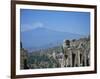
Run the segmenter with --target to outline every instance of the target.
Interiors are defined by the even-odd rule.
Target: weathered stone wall
[[[64,62],[65,62],[64,66],[67,67],[76,67],[85,66],[89,66],[90,64],[90,40],[87,38],[83,38],[85,39],[76,40],[72,41],[68,40],[64,40],[63,46],[64,52]]]

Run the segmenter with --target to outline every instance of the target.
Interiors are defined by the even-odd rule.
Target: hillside
[[[42,49],[37,50],[30,53],[23,51],[22,53],[23,48],[21,51],[21,61],[24,61],[24,59],[23,55],[28,58],[24,58],[27,59],[27,66],[31,69],[46,68],[55,68],[66,67],[64,61],[65,61],[65,57],[64,59],[65,55],[62,47],[63,45],[63,43],[60,45],[48,48]],[[71,54],[72,56],[72,60],[71,58],[72,62],[72,65],[68,66],[69,67],[85,66],[89,66],[90,64],[90,38],[88,37],[84,38],[69,40],[70,42],[70,49],[72,50],[69,50],[73,53]],[[77,55],[78,52],[74,52],[78,50],[77,49],[80,50],[81,48],[82,52],[81,50],[80,55],[78,55],[78,58],[80,58],[80,61],[78,65],[76,61],[78,61],[77,58],[75,59],[74,55]],[[24,66],[24,64],[24,63],[20,63],[23,64],[23,65],[20,66]],[[22,70],[24,67],[21,67]],[[23,56],[23,60],[22,58]],[[26,55],[28,56],[25,56]]]

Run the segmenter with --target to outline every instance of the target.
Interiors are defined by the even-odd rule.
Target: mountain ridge
[[[56,31],[49,29],[41,27],[37,28],[27,31],[23,32],[21,32],[21,40],[23,44],[23,47],[27,49],[34,47],[35,48],[43,48],[41,47],[45,48],[46,46],[45,45],[47,45],[47,46],[47,47],[51,47],[52,46],[48,46],[50,44],[53,44],[53,46],[57,45],[57,43],[60,44],[58,43],[63,43],[63,40],[66,39],[77,39],[83,37],[83,35],[75,34],[67,32],[62,32]]]

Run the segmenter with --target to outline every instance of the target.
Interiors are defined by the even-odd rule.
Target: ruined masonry
[[[90,64],[90,52],[89,41],[87,40],[83,40],[79,41],[78,39],[78,41],[74,41],[64,40],[63,46],[64,60],[64,67],[76,67],[85,66],[89,66]]]

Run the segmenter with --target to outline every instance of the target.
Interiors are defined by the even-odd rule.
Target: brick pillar
[[[79,68],[80,66],[80,49],[78,49],[77,52],[77,64]]]
[[[72,52],[71,48],[68,49],[69,57],[69,66],[72,67]]]
[[[84,52],[84,66],[87,66],[87,60],[86,53],[86,49]]]

